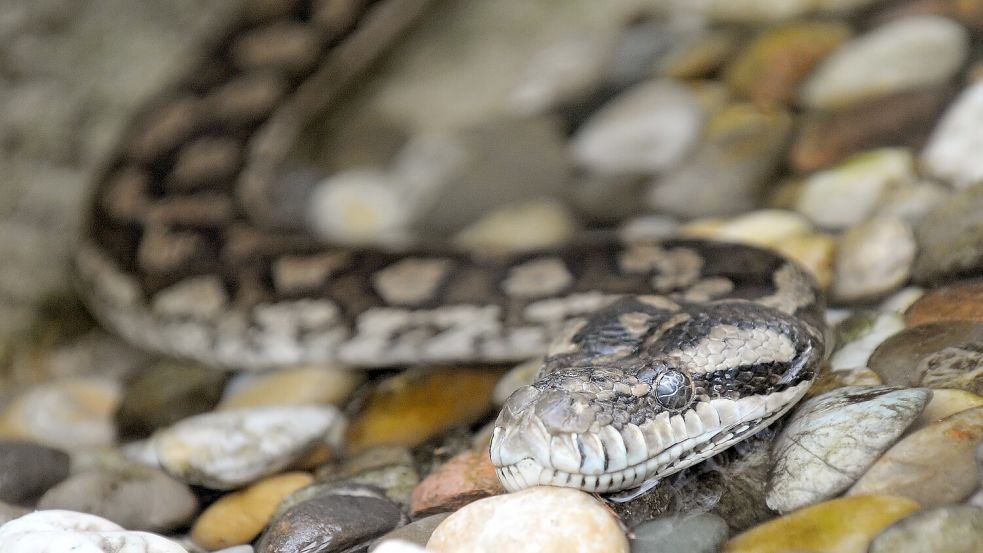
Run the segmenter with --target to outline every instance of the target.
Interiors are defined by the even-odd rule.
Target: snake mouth
[[[510,492],[538,485],[569,487],[597,493],[615,492],[637,487],[649,480],[670,475],[708,458],[759,431],[789,410],[807,390],[810,382],[805,382],[778,392],[734,400],[717,399],[702,403],[687,412],[689,416],[661,414],[641,425],[627,424],[619,430],[607,425],[596,432],[550,435],[535,415],[529,414],[507,427],[496,426],[491,443],[491,456],[501,483]]]

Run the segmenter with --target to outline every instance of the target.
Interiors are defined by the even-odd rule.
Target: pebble
[[[599,223],[606,225],[616,225],[627,219],[639,215],[645,211],[642,199],[649,182],[643,177],[631,174],[613,175],[589,173],[582,173],[575,177],[568,200],[577,213],[590,222]]]
[[[852,227],[840,238],[837,249],[832,290],[833,300],[840,302],[853,302],[881,297],[899,288],[908,281],[917,249],[913,232],[905,222],[897,218],[881,216],[864,221]]]
[[[416,518],[440,512],[454,511],[476,500],[495,495],[505,493],[496,473],[495,467],[491,462],[488,448],[475,451],[466,451],[455,456],[432,472],[414,489],[410,503],[410,516]]]
[[[352,421],[347,434],[346,449],[352,455],[374,445],[401,445],[412,447],[450,427],[471,424],[491,409],[491,394],[501,373],[495,370],[453,367],[428,370],[414,370],[382,381],[368,397],[362,410]]]
[[[161,532],[171,531],[186,525],[198,511],[198,500],[187,485],[178,481],[161,471],[138,465],[131,465],[113,470],[94,470],[77,473],[47,491],[37,504],[38,510],[58,509],[88,513],[108,519],[128,529]]]
[[[379,544],[378,547],[369,550],[378,553],[426,553],[425,549],[417,544],[402,540],[388,540]]]
[[[879,307],[879,311],[886,313],[903,313],[916,301],[925,294],[925,289],[917,286],[908,286],[883,300]]]
[[[944,201],[924,215],[915,229],[919,252],[913,270],[913,279],[920,283],[936,282],[961,275],[978,276],[983,268],[983,228],[978,224],[983,218],[983,182],[949,195]]]
[[[660,173],[674,167],[696,143],[704,123],[704,114],[694,94],[688,87],[674,80],[660,79],[638,84],[619,94],[591,116],[574,135],[570,143],[571,156],[580,165],[594,172],[605,174],[639,173],[646,174]]]
[[[631,530],[634,535],[631,541],[631,553],[717,553],[727,538],[729,531],[726,521],[710,512],[693,516],[677,517],[663,517],[642,523]]]
[[[983,80],[965,88],[947,110],[933,131],[931,137],[922,152],[920,161],[926,173],[930,176],[949,183],[958,188],[965,188],[977,183],[983,178],[983,163],[976,154],[979,150],[979,144],[983,143],[983,131],[975,122],[983,118]]]
[[[70,551],[74,553],[127,553],[131,551],[143,553],[188,553],[185,548],[163,537],[150,533],[126,530],[113,522],[94,515],[64,510],[36,511],[0,526],[0,551],[7,553],[50,553]]]
[[[437,527],[427,544],[427,550],[440,553],[461,552],[508,551],[515,553],[550,551],[560,551],[572,553],[627,553],[629,549],[628,541],[617,520],[609,510],[587,493],[567,488],[538,486],[512,493],[486,498],[469,504],[452,514]]]
[[[395,241],[408,230],[418,200],[398,186],[396,178],[388,172],[374,168],[357,168],[335,173],[321,181],[312,189],[305,207],[305,226],[311,235],[323,241],[345,244],[366,244]]]
[[[855,315],[842,322],[836,327],[837,337],[836,343],[838,347],[829,359],[829,365],[832,370],[867,368],[871,356],[878,346],[893,335],[904,329],[904,323],[900,315],[895,313],[887,313],[883,314],[866,312]]]
[[[848,42],[827,58],[816,70],[803,87],[801,101],[805,106],[815,109],[835,109],[844,107],[856,102],[897,92],[931,86],[949,81],[963,65],[968,54],[969,40],[967,32],[958,24],[948,19],[935,16],[917,16],[886,23]]]
[[[791,114],[785,110],[742,103],[730,104],[712,116],[705,129],[703,140],[683,163],[663,177],[654,180],[648,196],[649,205],[656,210],[684,218],[731,215],[755,208],[765,180],[771,177],[784,150],[792,125]]]
[[[33,509],[0,502],[0,526],[10,521],[25,515],[33,511]]]
[[[676,38],[669,50],[654,61],[654,74],[664,77],[685,80],[708,77],[720,68],[740,45],[741,37],[734,29],[722,28],[702,28],[698,29],[687,29]]]
[[[112,418],[121,397],[121,386],[116,380],[93,376],[64,379],[34,386],[12,400],[0,414],[0,437],[23,439],[57,448],[69,450],[80,447],[110,445],[116,441],[116,430]]]
[[[751,529],[730,540],[723,549],[723,553],[778,553],[796,551],[819,551],[841,553],[865,553],[869,542],[882,530],[898,520],[919,509],[919,504],[909,499],[882,495],[867,495],[835,499],[804,508]]]
[[[1,440],[0,445],[0,501],[7,503],[30,505],[50,488],[68,477],[70,468],[70,459],[67,454],[59,450],[28,442]]]
[[[398,540],[418,545],[421,549],[425,547],[433,532],[440,523],[445,519],[451,515],[451,513],[439,513],[418,519],[406,525],[391,531],[378,539],[368,549],[369,553],[383,551],[382,545],[391,540]]]
[[[537,357],[517,365],[511,369],[497,382],[493,392],[492,399],[495,406],[502,406],[510,395],[523,386],[531,385],[535,380],[544,361],[543,357]]]
[[[834,497],[854,483],[922,412],[932,395],[931,391],[923,388],[905,389],[894,387],[851,386],[837,389],[815,397],[798,407],[773,446],[772,455],[775,463],[771,473],[766,500],[769,507],[782,514]]]
[[[937,506],[965,501],[981,486],[981,476],[975,460],[976,451],[983,437],[983,407],[976,407],[952,415],[907,436],[886,452],[848,491],[848,495],[886,494],[910,498],[926,506]]]
[[[983,406],[983,397],[968,391],[955,389],[933,389],[932,398],[919,417],[905,432],[909,434],[954,414],[976,407]]]
[[[904,313],[905,321],[908,326],[916,326],[921,324],[951,320],[963,320],[974,321],[983,323],[983,279],[975,279],[956,282],[927,292],[907,308]]]
[[[975,553],[983,551],[983,508],[965,505],[952,505],[921,511],[905,518],[885,530],[871,542],[868,553]]]
[[[843,12],[861,8],[873,3],[874,0],[785,0],[778,2],[771,0],[711,0],[706,2],[702,2],[694,6],[708,16],[719,21],[749,23],[765,23],[793,18],[814,12],[822,13],[835,12]]]
[[[371,487],[338,488],[331,493],[321,493],[314,497],[291,506],[275,517],[257,543],[257,550],[264,553],[292,553],[298,551],[308,551],[320,553],[331,553],[355,550],[359,546],[383,535],[406,522],[404,515],[396,504],[389,501]]]
[[[219,400],[227,376],[220,371],[199,365],[169,361],[160,361],[148,367],[126,386],[115,419],[121,437],[125,439],[142,438],[148,436],[156,430],[174,423],[184,418],[211,410]]]
[[[886,384],[907,386],[930,385],[926,380],[930,373],[935,383],[932,387],[958,387],[950,385],[962,381],[972,387],[971,376],[980,369],[972,365],[972,361],[980,355],[979,348],[983,341],[983,324],[964,321],[946,321],[948,322],[931,323],[908,328],[883,341],[870,356],[868,366],[880,375]],[[969,363],[960,363],[964,358]]]
[[[459,248],[475,252],[516,252],[556,248],[573,240],[580,226],[571,210],[562,203],[554,199],[533,199],[501,207],[484,215],[455,234],[451,241]]]
[[[289,494],[313,482],[313,478],[310,474],[302,472],[289,472],[266,478],[242,490],[225,495],[211,505],[196,519],[191,531],[191,538],[195,543],[208,550],[214,550],[241,544],[247,544],[257,537],[268,524],[278,504]]]
[[[850,37],[851,33],[849,26],[841,22],[813,21],[798,21],[770,28],[760,33],[743,49],[725,71],[724,78],[728,85],[739,94],[755,102],[789,104],[796,98],[800,84],[822,59]]]
[[[214,489],[233,489],[274,473],[288,466],[321,442],[337,443],[337,435],[343,430],[344,418],[333,406],[273,406],[241,409],[208,413],[191,417],[159,432],[154,440],[161,467],[186,482]]]
[[[836,167],[810,175],[803,183],[801,192],[795,204],[797,210],[822,227],[833,229],[844,229],[863,221],[877,206],[885,196],[915,179],[913,160],[910,151],[904,148],[884,148],[855,155]]]
[[[884,383],[878,374],[865,367],[857,367],[848,369],[831,369],[821,371],[812,385],[807,392],[805,398],[811,398],[841,388],[852,386],[879,386]]]
[[[898,189],[890,195],[884,198],[874,211],[874,216],[885,216],[899,219],[913,227],[920,221],[923,216],[946,199],[950,191],[942,185],[929,181],[920,181]]]
[[[217,409],[221,410],[276,405],[329,404],[339,405],[346,401],[354,390],[365,378],[362,373],[329,366],[302,366],[304,367],[286,368],[259,374],[245,373],[237,375],[229,382]]]
[[[319,483],[335,484],[339,483],[371,485],[381,489],[389,499],[405,507],[409,507],[411,495],[420,481],[420,476],[411,452],[406,448],[399,446],[374,446],[350,456],[339,463],[323,465],[316,472],[316,478]]]
[[[951,85],[897,93],[862,102],[834,112],[808,112],[801,118],[798,133],[788,153],[789,165],[798,173],[806,173],[830,167],[862,151],[891,146],[921,147],[931,132],[938,116],[946,106],[954,91]]]

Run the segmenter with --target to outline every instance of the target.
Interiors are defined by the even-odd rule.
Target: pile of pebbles
[[[469,551],[674,552],[977,552],[983,550],[983,156],[983,2],[971,0],[707,1],[644,11],[610,32],[578,33],[530,56],[493,118],[462,128],[405,132],[380,154],[348,160],[309,188],[309,230],[334,241],[391,241],[447,235],[462,249],[518,250],[559,245],[586,230],[616,226],[625,238],[706,237],[771,247],[807,266],[828,293],[832,352],[809,396],[783,421],[708,461],[673,476],[642,497],[616,506],[581,491],[543,486],[505,495],[488,458],[489,425],[508,393],[532,379],[537,362],[504,367],[428,367],[360,372],[330,365],[294,367],[263,373],[233,373],[145,354],[98,330],[77,302],[55,301],[29,335],[6,347],[0,427],[0,553],[23,553],[44,550],[249,553]]]

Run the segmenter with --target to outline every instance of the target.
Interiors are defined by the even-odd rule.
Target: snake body
[[[490,454],[507,489],[547,483],[605,492],[635,487],[699,461],[756,432],[790,408],[805,392],[823,355],[822,300],[811,278],[801,268],[773,253],[748,246],[686,240],[632,243],[598,242],[512,256],[487,256],[449,251],[388,251],[327,246],[269,216],[265,200],[274,195],[287,144],[309,116],[383,50],[382,45],[425,7],[425,0],[370,2],[256,2],[267,8],[245,16],[196,69],[137,118],[96,187],[88,229],[77,257],[77,271],[86,302],[107,326],[138,346],[221,366],[254,369],[328,361],[371,367],[429,363],[515,361],[541,354],[553,343],[536,383],[512,394],[497,421]],[[281,48],[247,57],[250,46],[277,32]]]

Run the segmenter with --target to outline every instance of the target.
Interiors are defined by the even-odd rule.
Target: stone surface
[[[878,495],[869,495],[836,499],[808,507],[751,529],[730,540],[723,549],[724,553],[777,553],[793,551],[822,551],[832,553],[866,553],[869,541],[886,527],[918,509],[920,505],[911,499]]]
[[[740,52],[735,60],[726,68],[724,77],[729,86],[738,93],[755,102],[770,102],[789,104],[796,98],[800,84],[820,61],[850,36],[850,28],[842,22],[807,21],[784,24],[767,29],[759,34]]]
[[[467,451],[457,455],[439,467],[425,479],[414,489],[410,504],[410,515],[415,518],[440,512],[454,511],[472,502],[482,498],[505,493],[491,462],[488,448],[477,451]]]
[[[971,553],[983,550],[983,508],[970,506],[946,506],[919,512],[903,519],[877,536],[870,545],[868,553],[918,553],[930,551],[934,553]]]
[[[762,107],[740,103],[730,105],[717,112],[707,123],[702,142],[683,163],[664,177],[655,179],[648,196],[649,205],[659,211],[686,218],[735,214],[756,207],[762,186],[775,170],[793,122],[789,113],[783,109]]]
[[[32,504],[46,491],[69,475],[69,456],[62,451],[28,442],[2,440],[0,444],[0,501],[15,504]]]
[[[6,553],[51,553],[69,551],[76,553],[128,553],[132,551],[143,553],[187,553],[186,549],[176,543],[157,535],[144,532],[128,531],[108,520],[89,514],[60,510],[50,510],[31,513],[0,526],[0,549]]]
[[[983,397],[968,391],[955,389],[932,389],[932,398],[916,421],[905,432],[911,433],[943,419],[949,416],[971,408],[983,406]]]
[[[906,148],[887,148],[856,155],[834,168],[812,174],[804,181],[801,193],[796,202],[796,209],[820,226],[835,229],[842,229],[861,222],[873,211],[883,197],[915,179],[912,155]]]
[[[911,498],[925,506],[937,506],[967,500],[981,485],[981,476],[975,461],[976,450],[983,438],[983,407],[976,407],[955,414],[910,434],[887,451],[848,491],[848,495],[886,494]]]
[[[371,485],[383,490],[388,498],[404,507],[409,506],[411,494],[420,481],[420,476],[411,452],[406,448],[399,446],[374,446],[348,457],[337,464],[324,465],[317,470],[316,477],[319,483],[335,484],[339,483]]]
[[[969,320],[983,323],[983,280],[977,279],[956,282],[936,289],[930,290],[907,308],[904,313],[905,321],[908,326],[916,326],[922,324],[950,320]]]
[[[816,12],[820,13],[841,12],[862,8],[872,3],[872,0],[789,0],[778,2],[771,0],[712,0],[691,6],[703,14],[717,20],[729,22],[758,23],[766,23],[788,19]]]
[[[836,326],[836,349],[829,360],[831,370],[850,369],[868,367],[871,355],[883,342],[895,334],[904,329],[904,324],[900,316],[894,313],[881,314],[868,312],[855,315],[845,320]],[[889,384],[897,384],[897,382],[884,381]]]
[[[370,549],[370,551],[375,551],[378,553],[425,553],[426,551],[423,547],[404,540],[388,540],[380,544],[374,549]]]
[[[968,34],[960,25],[948,19],[930,16],[908,18],[885,24],[845,44],[825,60],[816,70],[804,86],[801,98],[804,105],[816,109],[835,109],[870,98],[945,82],[954,76],[964,63],[968,53]]]
[[[491,394],[500,372],[487,369],[456,368],[450,368],[410,372],[382,381],[369,397],[360,413],[353,419],[348,431],[346,443],[349,452],[355,453],[371,446],[387,444],[413,446],[451,426],[472,423],[488,411],[491,405]]]
[[[191,530],[191,537],[195,543],[209,550],[249,543],[258,536],[267,525],[280,501],[289,494],[314,481],[310,474],[301,472],[290,472],[266,478],[242,490],[225,495],[206,509],[196,520]]]
[[[405,523],[405,518],[398,506],[375,493],[372,488],[337,489],[332,493],[322,493],[312,498],[289,507],[272,521],[257,543],[257,550],[266,553],[288,553],[296,551],[315,553],[330,553],[348,551],[388,532]]]
[[[222,372],[199,365],[161,361],[147,368],[126,386],[115,417],[120,436],[129,439],[146,437],[159,428],[167,426],[187,417],[211,410],[218,402],[226,377]]]
[[[25,391],[8,404],[0,415],[0,437],[28,440],[58,448],[67,449],[89,446],[109,445],[115,441],[116,432],[112,419],[120,398],[120,384],[112,379],[93,376],[67,379],[38,385]]]
[[[412,543],[418,545],[421,549],[426,546],[427,542],[435,529],[442,521],[448,517],[452,513],[439,513],[418,519],[404,526],[391,531],[381,537],[372,544],[368,550],[370,553],[384,551],[383,544],[389,540],[399,540]]]
[[[836,255],[832,294],[835,301],[848,302],[881,297],[895,290],[908,281],[917,248],[912,230],[906,223],[896,218],[883,216],[870,219],[852,227],[840,238]]]
[[[728,536],[728,526],[724,520],[714,514],[701,514],[688,517],[665,517],[645,522],[632,529],[634,536],[631,541],[631,553],[713,553],[718,552]]]
[[[288,466],[321,442],[337,443],[338,435],[343,430],[344,418],[333,406],[273,406],[241,409],[208,413],[191,417],[159,432],[154,439],[156,451],[162,467],[182,480],[214,489],[232,489],[272,474]]]
[[[246,374],[238,375],[230,381],[218,406],[220,410],[273,405],[331,404],[339,405],[348,399],[354,389],[365,378],[361,373],[327,366],[307,366],[279,370],[261,374]]]
[[[936,127],[921,154],[921,162],[928,175],[950,183],[959,188],[964,188],[977,183],[983,178],[983,164],[975,154],[983,138],[983,131],[973,123],[983,117],[983,80],[966,87],[948,109]]]
[[[923,388],[903,389],[892,387],[851,387],[834,390],[811,399],[799,406],[774,444],[772,453],[775,463],[772,471],[766,500],[769,507],[782,514],[834,497],[852,485],[903,432],[920,414],[931,397],[931,391]]]
[[[573,240],[580,225],[571,211],[562,203],[553,199],[526,200],[525,201],[501,207],[486,214],[464,228],[452,237],[452,242],[461,249],[477,252],[514,252],[544,250],[559,247]]]
[[[60,509],[87,513],[105,518],[130,530],[142,530],[156,532],[171,531],[186,525],[197,512],[199,502],[188,486],[174,479],[161,471],[137,465],[132,465],[109,470],[94,470],[77,473],[47,491],[37,504],[38,509]]]
[[[582,166],[595,172],[612,174],[629,173],[658,173],[674,167],[694,145],[703,126],[703,112],[692,91],[681,83],[670,80],[655,80],[639,84],[623,92],[590,117],[574,136],[571,142],[571,156]]]
[[[973,386],[972,375],[980,369],[971,360],[978,357],[980,346],[983,342],[983,324],[966,321],[946,321],[948,322],[931,323],[908,328],[883,341],[870,356],[868,366],[880,375],[886,384],[892,385],[913,386],[924,384],[928,386],[945,388],[961,381],[964,385]],[[932,385],[925,381],[930,372],[937,385]]]
[[[859,367],[848,369],[833,369],[821,371],[805,396],[806,399],[818,396],[837,389],[849,386],[879,386],[883,384],[882,379],[873,371],[865,367]]]
[[[928,283],[962,275],[978,276],[983,264],[983,233],[978,222],[983,219],[983,182],[966,188],[950,196],[926,214],[920,221],[915,229],[919,252],[913,270],[913,277],[917,282]]]
[[[539,486],[508,494],[483,499],[470,504],[448,517],[436,528],[427,545],[427,550],[443,553],[456,552],[485,552],[508,550],[516,553],[545,551],[625,553],[629,551],[628,541],[614,516],[599,502],[586,493],[572,489]]]

